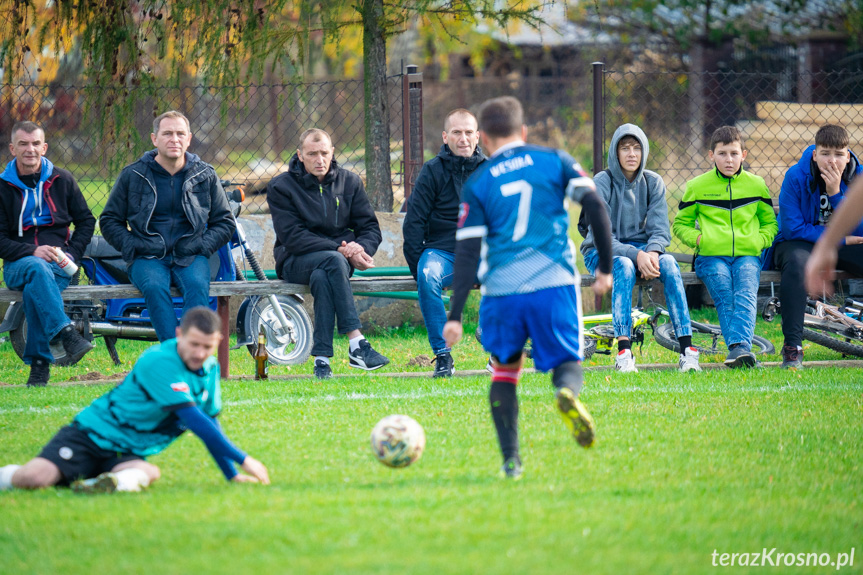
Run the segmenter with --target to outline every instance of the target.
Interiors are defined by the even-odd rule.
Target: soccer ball
[[[379,461],[388,466],[397,468],[406,467],[421,457],[425,447],[425,436],[423,428],[411,417],[404,415],[390,415],[378,421],[371,434],[371,444],[372,450]]]

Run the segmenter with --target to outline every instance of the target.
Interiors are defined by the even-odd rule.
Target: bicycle
[[[661,306],[653,304],[654,310],[652,314],[646,313],[640,305],[632,308],[632,343],[643,347],[645,328],[650,327],[654,338],[659,345],[679,354],[681,349],[671,322],[659,323],[661,317],[670,317],[668,311]],[[616,349],[614,329],[610,322],[614,319],[611,313],[583,317],[584,325],[601,324],[584,331],[584,360],[588,359],[595,353],[609,355]],[[702,354],[713,355],[727,353],[720,327],[712,324],[691,321],[692,335],[692,345]],[[753,334],[752,352],[757,355],[770,354],[775,353],[775,347],[768,339]]]
[[[863,357],[863,303],[847,297],[840,307],[807,297],[806,311],[804,315],[803,339],[808,340],[838,352],[846,356]],[[781,306],[778,298],[774,296],[767,300],[762,313],[762,318],[768,322],[772,322],[776,315],[781,313]]]

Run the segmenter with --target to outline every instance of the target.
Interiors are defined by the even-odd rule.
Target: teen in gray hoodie
[[[632,294],[638,276],[647,279],[659,278],[663,283],[671,320],[682,351],[679,362],[680,371],[700,371],[698,351],[691,346],[691,324],[679,267],[673,256],[664,253],[671,238],[665,184],[661,176],[645,168],[649,149],[647,137],[640,128],[632,124],[624,124],[615,131],[609,148],[607,169],[594,177],[597,192],[607,204],[612,226],[612,244],[614,256],[612,299],[613,324],[619,351],[615,359],[615,368],[622,372],[637,372],[630,342],[632,326],[631,314]],[[593,274],[598,260],[591,230],[589,231],[581,247],[587,269]]]

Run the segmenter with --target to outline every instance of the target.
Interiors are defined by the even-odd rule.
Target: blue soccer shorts
[[[578,288],[574,286],[563,286],[544,289],[533,293],[502,296],[486,296],[482,299],[479,312],[483,348],[502,362],[518,354],[524,347],[528,338],[532,339],[532,354],[536,369],[544,372],[553,369],[566,362],[582,360],[581,324],[580,319],[581,306]]]

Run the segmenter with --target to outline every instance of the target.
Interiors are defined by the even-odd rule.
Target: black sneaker
[[[59,331],[59,337],[68,357],[69,366],[74,364],[95,347],[92,344],[81,336],[74,327],[73,325],[68,325]]]
[[[378,369],[388,364],[390,360],[373,349],[368,341],[364,339],[359,343],[359,347],[353,351],[349,351],[349,366],[369,371]]]
[[[785,345],[782,349],[783,360],[781,367],[784,369],[791,369],[795,370],[802,369],[803,367],[802,361],[804,353],[802,349],[798,348],[798,346],[791,346]]]
[[[26,383],[27,387],[43,387],[47,385],[50,377],[50,365],[46,360],[40,359],[34,359],[31,364],[29,377]]]
[[[748,368],[755,367],[756,363],[756,357],[751,351],[747,351],[739,345],[732,348],[723,363],[730,368]]]
[[[315,360],[314,369],[314,375],[316,379],[324,380],[332,378],[333,376],[332,370],[330,364],[322,360]]]
[[[438,354],[433,361],[436,363],[433,377],[437,378],[442,377],[451,377],[454,373],[454,362],[450,352],[443,352],[445,353]]]
[[[517,481],[521,479],[522,473],[522,467],[520,459],[518,456],[514,456],[507,459],[501,468],[499,474],[501,478]]]

